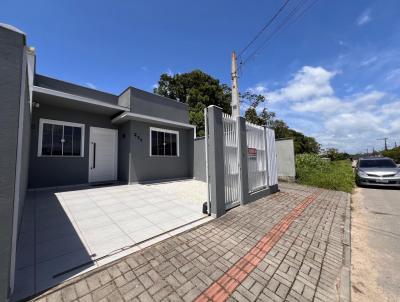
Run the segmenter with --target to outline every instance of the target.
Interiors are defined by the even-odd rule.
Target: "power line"
[[[244,66],[247,62],[266,46],[269,41],[271,41],[274,36],[279,32],[287,25],[294,14],[298,12],[296,11],[303,6],[308,0],[300,0],[297,4],[289,13],[283,21],[279,24],[277,28],[275,28],[272,32],[252,53],[244,60],[240,63],[240,67]]]
[[[290,12],[286,17],[278,26],[264,41],[257,49],[250,54],[247,58],[240,62],[240,69],[253,57],[259,52],[263,50],[272,40],[278,34],[287,26],[292,24],[298,21],[318,0],[315,0],[310,3],[304,10],[302,10],[300,14],[298,14],[296,18],[289,24],[290,21],[292,21],[292,17],[294,16],[307,4],[308,0],[301,0]]]
[[[262,27],[262,28],[255,36],[239,53],[239,57],[255,42],[258,38],[272,23],[279,15],[284,9],[286,7],[290,0],[286,0],[285,2],[278,10],[273,16],[266,24],[266,25]]]

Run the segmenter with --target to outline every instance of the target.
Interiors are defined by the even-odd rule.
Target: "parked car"
[[[357,185],[362,185],[369,186],[367,185],[380,186],[393,186],[400,187],[400,168],[392,159],[385,157],[370,157],[366,158],[360,158],[355,168],[356,180]]]

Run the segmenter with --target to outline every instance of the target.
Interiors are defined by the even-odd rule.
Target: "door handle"
[[[93,161],[92,166],[93,170],[95,168],[96,160],[96,144],[97,143],[93,142]]]

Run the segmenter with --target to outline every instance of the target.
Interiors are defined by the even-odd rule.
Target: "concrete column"
[[[207,108],[208,124],[208,137],[207,141],[208,159],[208,172],[210,193],[211,213],[214,217],[219,217],[225,214],[225,199],[224,176],[224,159],[223,136],[223,130],[222,109],[216,106],[210,106]]]
[[[243,205],[249,202],[249,196],[248,175],[248,155],[247,140],[246,125],[245,118],[241,117],[237,117],[238,137],[239,157],[240,179],[240,203]]]

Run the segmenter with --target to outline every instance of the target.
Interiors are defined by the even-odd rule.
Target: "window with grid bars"
[[[53,120],[40,119],[39,128],[38,156],[49,156],[80,157],[84,156],[84,125],[80,124]]]
[[[150,128],[150,156],[179,156],[179,132],[171,130],[155,128]]]

